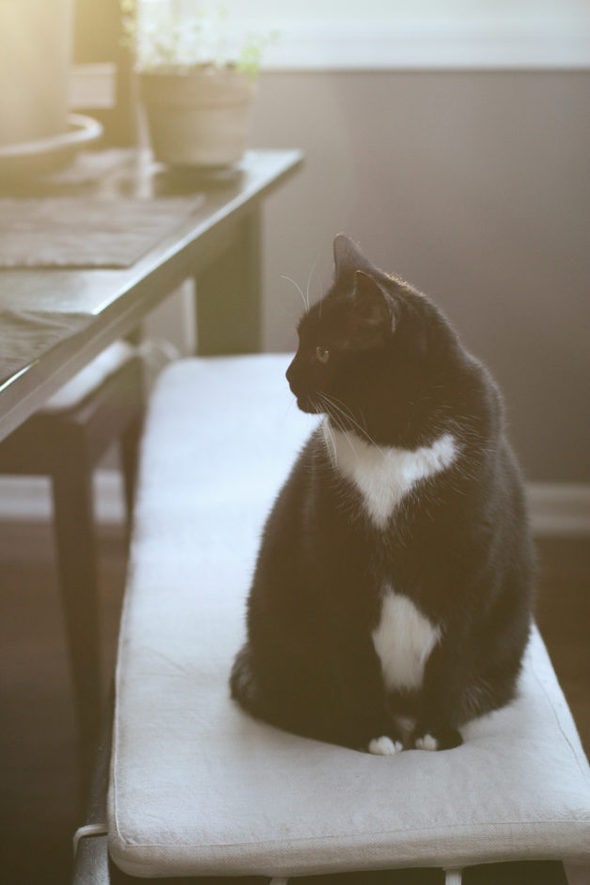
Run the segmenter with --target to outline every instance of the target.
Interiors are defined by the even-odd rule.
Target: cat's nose
[[[293,389],[293,385],[296,374],[295,359],[293,359],[287,369],[285,375],[291,389]]]

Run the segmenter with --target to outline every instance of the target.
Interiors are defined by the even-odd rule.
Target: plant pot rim
[[[198,75],[203,76],[212,77],[232,75],[247,79],[255,79],[257,75],[240,69],[237,63],[233,62],[229,62],[222,65],[211,62],[202,62],[189,65],[172,63],[138,70],[139,76],[148,78],[183,77]]]

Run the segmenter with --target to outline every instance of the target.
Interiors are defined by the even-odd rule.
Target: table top
[[[237,223],[256,207],[259,201],[301,165],[302,153],[296,150],[260,150],[248,152],[237,170],[205,182],[201,177],[175,173],[153,163],[147,153],[135,150],[95,152],[70,173],[55,176],[35,191],[15,196],[66,196],[133,197],[148,201],[156,197],[181,197],[191,203],[191,211],[175,228],[131,266],[117,269],[89,268],[20,268],[0,269],[0,311],[46,312],[50,315],[87,315],[90,319],[81,331],[46,352],[0,384],[0,440],[7,435],[42,405],[45,400],[111,342],[133,330],[149,311],[186,278],[195,274],[222,251]],[[98,168],[97,174],[88,174],[88,163]]]

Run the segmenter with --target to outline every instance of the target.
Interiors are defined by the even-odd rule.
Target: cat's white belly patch
[[[418,690],[422,684],[426,663],[433,649],[441,637],[441,629],[422,614],[410,599],[402,594],[398,594],[388,587],[383,596],[380,620],[372,635],[375,650],[380,660],[384,682],[388,690]]]
[[[342,431],[334,428],[326,418],[322,426],[326,445],[333,463],[348,480],[352,481],[361,494],[367,512],[377,527],[384,528],[399,503],[418,483],[443,471],[455,461],[458,452],[455,438],[449,433],[443,434],[430,445],[411,450],[393,447],[378,446],[365,441],[352,431]]]

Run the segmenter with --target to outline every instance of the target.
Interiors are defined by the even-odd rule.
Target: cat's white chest
[[[425,667],[432,651],[441,638],[441,629],[422,614],[408,597],[395,592],[388,586],[384,591],[379,623],[372,634],[374,648],[380,660],[382,673],[385,685],[388,690],[418,690],[422,685]]]
[[[323,425],[324,440],[334,466],[355,485],[362,497],[364,505],[373,523],[379,528],[384,528],[398,505],[413,489],[419,482],[435,475],[449,467],[457,458],[457,447],[454,437],[449,433],[443,434],[430,445],[411,450],[394,447],[377,446],[362,439],[354,432],[337,430],[326,420]]]

